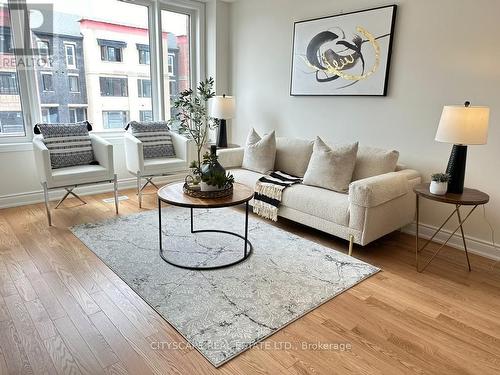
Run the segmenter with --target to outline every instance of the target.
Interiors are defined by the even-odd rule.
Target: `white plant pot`
[[[431,181],[430,187],[430,191],[432,194],[439,195],[443,195],[447,193],[448,184],[447,182],[443,182]]]
[[[216,186],[207,184],[207,183],[202,181],[200,185],[201,185],[201,191],[216,191],[223,190]]]

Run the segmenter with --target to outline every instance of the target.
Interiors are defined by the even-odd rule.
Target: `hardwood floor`
[[[158,342],[186,343],[182,337],[66,229],[78,223],[93,222],[114,216],[113,205],[102,202],[108,194],[86,197],[89,204],[82,206],[73,198],[53,215],[54,228],[47,225],[42,204],[0,210],[0,374],[283,374],[500,374],[500,266],[477,256],[471,255],[472,273],[466,271],[465,258],[461,252],[447,247],[423,274],[416,273],[414,265],[414,238],[406,234],[394,233],[364,248],[355,247],[353,255],[380,267],[383,271],[354,287],[268,338],[263,344],[245,352],[217,370],[195,350],[185,346],[175,350]],[[347,251],[347,243],[282,219],[277,225],[323,245]],[[133,191],[123,191],[131,199],[121,202],[121,216],[139,211]],[[145,195],[144,208],[155,208],[155,195]],[[330,347],[314,347],[319,343]]]

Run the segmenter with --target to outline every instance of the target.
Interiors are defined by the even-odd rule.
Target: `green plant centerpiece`
[[[210,171],[210,173],[204,173],[208,176],[203,177],[202,168],[205,162],[210,165],[213,156],[207,153],[202,160],[202,152],[205,147],[208,140],[209,131],[215,129],[219,126],[219,120],[208,115],[208,101],[215,96],[214,85],[214,79],[212,77],[200,82],[195,90],[189,89],[182,91],[177,99],[172,103],[176,113],[169,121],[169,125],[178,124],[179,133],[184,135],[195,143],[196,147],[196,159],[191,162],[190,167],[192,174],[192,178],[189,178],[189,185],[192,186],[202,185],[202,191],[204,186],[214,186],[218,189],[222,185],[221,189],[228,184],[232,184],[232,176],[228,175],[224,171],[222,176],[221,171]],[[215,154],[215,162],[218,158]]]
[[[231,188],[234,182],[234,178],[232,174],[226,172],[222,165],[218,161],[218,157],[216,153],[217,149],[215,145],[211,145],[211,153],[204,153],[201,171],[201,191],[214,191],[227,189]]]

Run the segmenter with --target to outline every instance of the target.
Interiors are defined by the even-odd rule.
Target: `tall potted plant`
[[[208,100],[215,96],[214,85],[214,79],[211,77],[204,81],[200,82],[195,91],[188,89],[180,93],[178,98],[174,101],[173,105],[176,110],[175,116],[169,121],[170,125],[177,121],[179,125],[179,132],[184,135],[193,140],[196,146],[197,154],[197,159],[190,164],[194,174],[201,178],[202,155],[202,151],[208,139],[209,130],[217,128],[219,124],[218,120],[208,115]]]

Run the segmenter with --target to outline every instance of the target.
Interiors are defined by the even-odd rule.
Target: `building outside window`
[[[139,79],[137,80],[138,84],[138,96],[140,97],[151,98],[151,80],[147,79]]]
[[[41,108],[42,116],[42,122],[45,123],[58,123],[59,121],[59,112],[57,107],[43,107]]]
[[[137,44],[138,53],[139,59],[139,64],[144,64],[149,65],[150,63],[150,56],[149,45],[141,44]]]
[[[42,72],[41,75],[41,79],[42,87],[43,91],[54,91],[53,82],[53,77],[52,73]]]
[[[68,75],[69,91],[73,93],[77,93],[80,92],[79,83],[79,76],[77,75]]]
[[[101,61],[119,62],[123,62],[123,58],[122,49],[126,47],[127,44],[125,42],[109,40],[101,39],[97,39],[99,45],[101,49]]]
[[[100,77],[100,86],[101,96],[106,96],[127,97],[128,95],[127,78],[102,77]]]
[[[0,25],[0,53],[11,53],[12,49],[12,37],[10,29],[10,27]]]
[[[76,107],[72,108],[69,108],[69,121],[70,123],[74,123],[81,122],[87,120],[87,112],[86,108],[82,107]]]
[[[140,113],[140,121],[153,121],[152,111],[150,110],[140,110],[139,115]]]
[[[129,121],[128,116],[128,111],[103,111],[102,113],[103,119],[103,123],[104,129],[117,129],[124,128]]]
[[[175,55],[173,54],[168,54],[168,74],[172,76],[174,75],[174,63]]]
[[[76,60],[75,45],[73,44],[65,44],[65,50],[66,66],[71,69],[76,69]]]
[[[19,92],[17,83],[16,74],[17,73],[11,72],[0,72],[0,95],[18,95]]]

